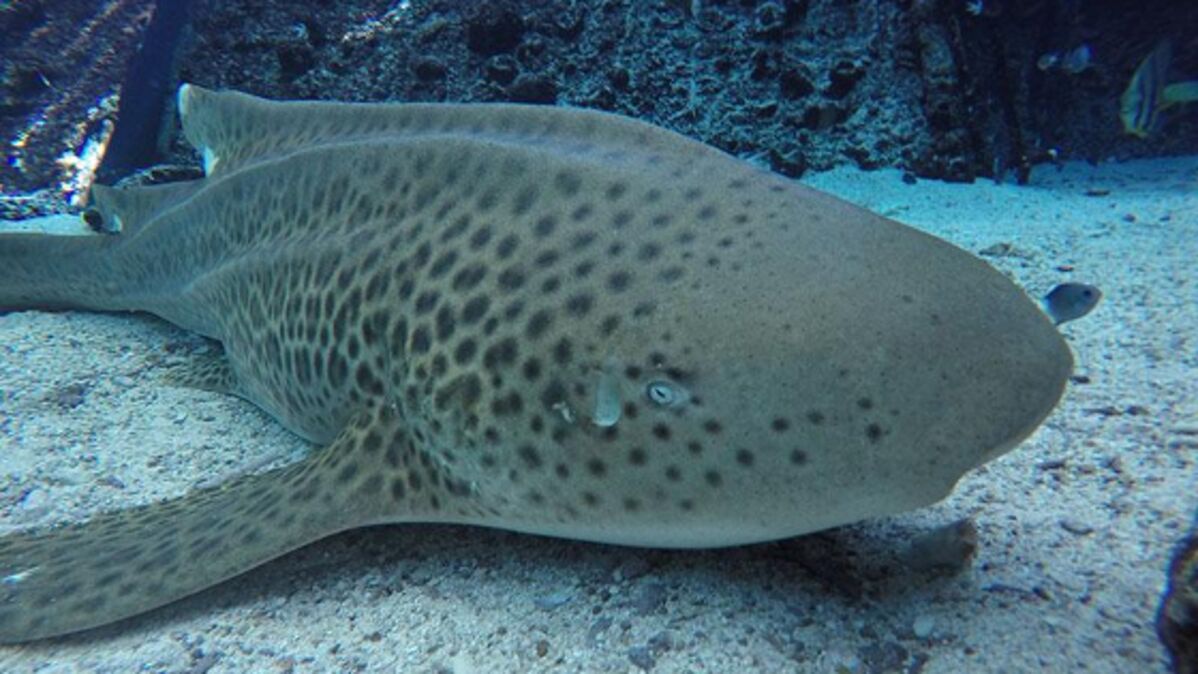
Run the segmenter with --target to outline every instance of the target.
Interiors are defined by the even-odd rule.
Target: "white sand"
[[[1088,383],[1071,385],[1061,406],[1034,437],[1009,455],[967,477],[948,501],[920,512],[774,544],[708,552],[666,552],[616,548],[461,527],[393,526],[352,532],[315,544],[212,590],[145,616],[79,636],[0,650],[2,672],[341,672],[655,671],[952,672],[1163,672],[1166,663],[1152,626],[1168,555],[1198,507],[1198,284],[1198,158],[1130,164],[1037,169],[1033,186],[902,184],[897,173],[843,171],[809,177],[809,182],[976,251],[1000,242],[1012,243],[1014,255],[989,259],[1038,296],[1065,279],[1097,283],[1107,295],[1095,313],[1064,328]],[[197,484],[298,456],[306,447],[245,402],[161,384],[164,367],[202,344],[177,329],[145,317],[23,313],[0,318],[0,532],[183,494]],[[936,577],[910,569],[900,554],[912,537],[964,516],[975,520],[981,548],[972,567],[956,577]],[[1106,196],[1084,196],[1091,187],[1111,190]]]

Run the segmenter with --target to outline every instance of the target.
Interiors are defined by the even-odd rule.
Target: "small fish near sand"
[[[1091,312],[1102,298],[1102,291],[1095,286],[1081,283],[1070,282],[1057,285],[1042,299],[1042,305],[1045,311],[1057,325],[1083,317]]]
[[[1162,113],[1175,104],[1198,101],[1198,80],[1194,80],[1167,84],[1167,73],[1172,55],[1172,43],[1166,39],[1146,56],[1135,71],[1120,100],[1120,117],[1126,133],[1145,139],[1162,127],[1164,119]]]
[[[184,85],[177,95],[184,135],[205,157],[205,178],[150,187],[94,188],[95,205],[106,235],[0,234],[0,310],[145,311],[220,342],[224,352],[170,373],[170,382],[238,395],[317,447],[293,465],[242,477],[173,500],[0,537],[0,643],[18,643],[100,626],[175,601],[337,531],[378,523],[466,523],[612,544],[682,548],[729,546],[782,538],[929,505],[947,496],[964,473],[1011,450],[1036,429],[1059,401],[1073,367],[1070,349],[1036,302],[985,261],[936,238],[761,169],[675,133],[621,116],[579,109],[498,104],[360,104],[276,101]]]

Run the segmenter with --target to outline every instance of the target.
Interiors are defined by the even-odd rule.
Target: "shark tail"
[[[392,476],[385,473],[385,458],[397,451],[382,444],[391,411],[376,410],[357,419],[329,445],[299,462],[264,473],[244,477],[173,500],[101,515],[79,524],[11,534],[0,539],[0,643],[19,643],[87,629],[138,614],[197,592],[329,534],[382,519],[401,519],[414,508],[397,457]]]

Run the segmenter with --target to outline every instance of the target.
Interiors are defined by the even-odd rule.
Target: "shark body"
[[[179,382],[240,395],[318,447],[299,463],[153,505],[0,538],[0,642],[21,642],[104,624],[176,600],[338,530],[386,522],[461,522],[617,544],[675,547],[727,546],[786,537],[927,505],[945,497],[964,472],[1011,449],[1036,428],[1058,401],[1072,366],[1070,352],[1050,321],[1020,289],[978,259],[938,239],[751,166],[707,146],[635,120],[584,110],[503,105],[414,105],[278,102],[184,85],[178,97],[184,132],[205,157],[206,177],[194,182],[94,192],[109,236],[0,235],[0,307],[145,311],[219,341],[225,353],[177,375]]]

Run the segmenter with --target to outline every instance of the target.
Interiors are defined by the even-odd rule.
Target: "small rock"
[[[793,178],[801,177],[807,169],[807,161],[805,156],[797,150],[784,151],[772,147],[768,154],[770,168],[774,171]]]
[[[201,649],[195,649],[191,654],[192,661],[189,666],[184,672],[187,674],[205,674],[215,666],[222,656],[221,652],[205,651]]]
[[[977,530],[971,519],[966,518],[926,533],[914,539],[905,554],[906,561],[914,568],[921,570],[941,570],[953,573],[959,572],[968,566],[977,550]]]
[[[612,624],[611,618],[607,617],[601,617],[592,624],[588,629],[586,636],[586,641],[589,646],[593,647],[597,644],[598,638],[601,634],[610,628]]]
[[[983,256],[994,257],[1010,257],[1027,259],[1032,257],[1030,253],[1022,249],[1018,248],[1009,242],[998,242],[979,250],[979,254]]]
[[[666,587],[660,583],[653,582],[644,586],[633,603],[634,608],[638,615],[643,616],[663,612],[667,597]]]
[[[549,643],[546,639],[538,640],[535,646],[536,652],[537,657],[545,657],[549,650]]]
[[[829,75],[829,84],[824,93],[834,99],[840,99],[846,97],[852,90],[865,73],[865,69],[859,65],[849,61],[841,61],[835,65]]]
[[[596,635],[607,630],[612,626],[613,622],[611,618],[605,616],[597,619],[591,626],[588,631],[591,634]]]
[[[485,72],[488,79],[502,86],[506,86],[512,83],[516,78],[519,73],[519,67],[517,62],[511,55],[501,54],[495,56],[488,60],[485,66]]]
[[[571,593],[567,591],[563,591],[535,598],[533,599],[534,605],[543,610],[553,610],[570,602],[573,597]]]
[[[98,480],[98,484],[118,489],[125,489],[126,485],[120,478],[115,475],[106,475]]]
[[[1198,440],[1196,440],[1191,437],[1185,438],[1177,438],[1169,440],[1166,445],[1170,450],[1198,450]]]
[[[425,82],[429,82],[444,79],[447,73],[447,66],[439,60],[432,58],[424,58],[416,63],[413,70],[418,79]]]
[[[424,585],[430,582],[433,577],[432,571],[425,567],[415,567],[407,575],[406,580],[413,585]]]
[[[136,381],[131,377],[123,375],[119,375],[112,379],[112,383],[116,386],[122,388],[131,388],[136,385]]]
[[[545,39],[537,33],[533,33],[526,36],[519,46],[515,49],[515,56],[521,63],[528,64],[533,64],[537,62],[542,55],[546,52],[548,45]]]
[[[799,99],[804,98],[815,92],[815,86],[804,72],[796,68],[784,71],[779,76],[779,82],[780,92],[783,98],[790,99]]]
[[[316,66],[316,55],[309,44],[287,44],[279,47],[276,52],[280,73],[286,81],[291,81],[303,75]]]
[[[17,519],[26,520],[35,519],[48,511],[50,498],[47,491],[39,488],[33,488],[26,492],[18,503]]]
[[[1065,518],[1059,521],[1061,527],[1070,533],[1081,536],[1088,535],[1094,531],[1093,527],[1077,520]]]
[[[650,638],[647,645],[655,653],[661,653],[670,650],[673,646],[673,642],[671,634],[666,631],[662,631]]]
[[[582,33],[585,26],[585,11],[570,3],[561,7],[558,11],[554,23],[560,37],[567,40],[572,40],[578,37]]]
[[[607,72],[607,76],[608,80],[614,88],[622,91],[628,89],[631,81],[631,74],[627,68],[617,66],[610,68]]]
[[[62,409],[73,409],[79,406],[85,401],[89,386],[82,383],[73,383],[58,390],[55,395],[55,401]]]
[[[1121,457],[1117,456],[1111,456],[1103,461],[1103,466],[1115,473],[1122,474],[1124,471],[1123,463]]]
[[[828,663],[829,667],[827,671],[834,672],[837,674],[860,674],[863,670],[862,660],[857,655],[841,652],[830,652],[825,655],[825,659]]]
[[[517,78],[507,90],[508,99],[513,102],[541,104],[556,104],[558,92],[556,82],[548,76],[530,75],[525,74]]]
[[[777,38],[781,36],[786,26],[786,19],[787,15],[785,7],[779,3],[770,1],[760,4],[755,11],[753,32],[757,37],[768,38]]]
[[[778,103],[775,101],[765,101],[753,106],[753,112],[756,117],[766,119],[773,117],[778,112]]]
[[[646,574],[650,569],[650,563],[642,556],[636,556],[627,560],[623,563],[613,570],[611,578],[613,582],[619,582],[638,578]]]
[[[648,646],[636,646],[628,649],[628,656],[630,661],[639,668],[645,671],[649,671],[655,666],[656,662],[655,656]]]
[[[894,641],[876,641],[867,645],[858,651],[859,656],[866,666],[867,671],[874,672],[883,672],[902,671],[909,656],[909,653],[906,648]]]
[[[499,53],[510,52],[520,43],[526,31],[526,27],[521,16],[510,8],[488,3],[480,3],[479,9],[467,19],[466,26],[467,46],[471,51],[484,56],[489,56]]]
[[[920,639],[927,639],[932,635],[935,628],[935,618],[927,615],[921,615],[916,617],[913,623],[912,628],[914,635]]]
[[[848,116],[846,112],[841,106],[830,104],[813,104],[804,110],[798,124],[802,128],[818,131],[827,129],[837,124]]]

